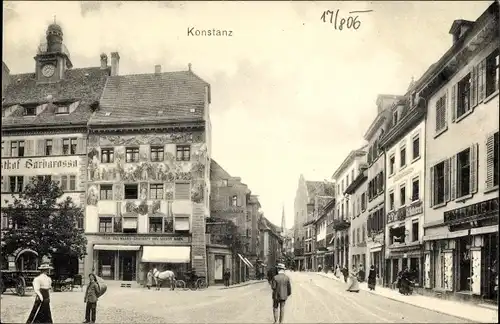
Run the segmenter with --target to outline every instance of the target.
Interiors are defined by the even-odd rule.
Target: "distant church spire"
[[[282,217],[281,224],[282,234],[285,235],[286,233],[286,229],[285,212],[284,205],[283,203],[282,210]]]

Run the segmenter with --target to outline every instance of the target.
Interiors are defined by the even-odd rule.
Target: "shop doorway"
[[[119,257],[119,280],[128,281],[135,281],[136,279],[136,251],[118,251]]]
[[[98,267],[97,271],[98,275],[104,279],[110,280],[114,280],[115,278],[114,273],[115,275],[115,251],[103,251],[99,250],[97,255],[98,257]]]
[[[470,252],[471,245],[471,237],[458,238],[459,244],[459,263],[460,267],[459,270],[458,291],[471,291],[471,250]]]
[[[223,280],[224,268],[224,256],[215,256],[214,275],[214,279],[216,283],[222,282]]]
[[[482,283],[481,294],[485,299],[492,300],[497,300],[498,296],[498,233],[492,233],[487,235],[483,236],[484,244],[482,251],[482,260],[484,260],[481,267],[481,279]]]
[[[392,274],[391,281],[394,283],[396,281],[399,271],[399,259],[392,259]]]

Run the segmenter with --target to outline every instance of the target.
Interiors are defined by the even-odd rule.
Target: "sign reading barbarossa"
[[[74,168],[78,167],[78,159],[74,157],[64,157],[60,158],[32,158],[12,160],[13,159],[6,159],[1,162],[1,170],[19,170],[30,169],[28,170],[37,169],[53,169],[70,168]]]

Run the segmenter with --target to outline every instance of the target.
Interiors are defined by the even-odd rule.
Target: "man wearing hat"
[[[271,283],[272,291],[273,307],[274,323],[283,323],[285,303],[287,299],[291,294],[291,285],[289,277],[285,273],[285,267],[283,263],[278,263],[277,267],[278,273],[274,278]],[[279,309],[279,317],[278,314],[278,307]]]
[[[42,272],[38,276],[34,278],[33,285],[34,291],[36,295],[34,304],[32,310],[26,323],[28,324],[35,323],[53,323],[51,314],[50,303],[50,296],[49,291],[52,286],[52,281],[48,274],[49,270],[53,269],[46,260],[38,269]]]

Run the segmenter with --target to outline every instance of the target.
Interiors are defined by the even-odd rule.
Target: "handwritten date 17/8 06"
[[[338,9],[334,11],[328,10],[323,12],[321,19],[323,22],[333,24],[334,29],[342,31],[344,29],[352,29],[356,30],[360,28],[362,22],[358,20],[358,16],[348,16],[347,18],[340,16],[340,10]]]

